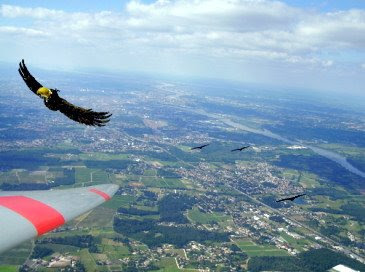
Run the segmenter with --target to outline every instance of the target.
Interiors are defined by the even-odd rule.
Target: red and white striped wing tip
[[[0,191],[0,252],[7,250],[27,240],[48,232],[58,227],[108,200],[115,194],[119,187],[114,184],[104,184],[94,186],[61,190],[37,191]]]

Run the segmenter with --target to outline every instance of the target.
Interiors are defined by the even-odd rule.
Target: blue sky
[[[126,0],[107,0],[109,1],[91,0],[87,1],[83,0],[35,0],[30,1],[28,0],[10,0],[6,1],[0,1],[3,4],[32,7],[46,7],[52,9],[61,9],[67,11],[77,11],[92,12],[104,10],[111,10],[118,11],[124,8],[124,6],[130,1]],[[281,2],[283,2],[289,5],[305,8],[314,8],[323,11],[331,11],[355,8],[365,9],[365,1],[361,0],[329,0],[325,1],[317,0],[286,0]],[[155,2],[154,0],[142,0],[139,2],[149,4]]]
[[[136,71],[152,73],[220,78],[278,86],[283,86],[340,91],[349,93],[364,92],[365,78],[365,1],[355,0],[302,1],[240,0],[167,0],[148,1],[128,0],[99,1],[69,0],[65,1],[47,0],[26,1],[22,0],[0,1],[0,60],[16,64],[22,57],[31,65],[49,69],[84,70],[89,68],[118,71]]]
[[[290,5],[291,5],[304,8],[312,8],[317,9],[321,11],[330,11],[343,10],[355,8],[364,9],[365,7],[365,1],[359,0],[329,0],[325,1],[317,0],[285,0],[287,1],[282,1]]]

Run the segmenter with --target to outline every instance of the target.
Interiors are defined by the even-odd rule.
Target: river
[[[249,127],[233,121],[226,117],[222,117],[221,115],[213,114],[204,111],[200,110],[196,112],[212,118],[218,119],[224,123],[232,127],[249,132],[262,135],[268,137],[281,141],[288,144],[304,146],[310,149],[315,153],[337,163],[352,173],[364,178],[365,178],[365,172],[362,171],[350,164],[345,157],[337,153],[321,148],[309,145],[304,145],[299,142],[293,141],[265,129],[257,129]]]

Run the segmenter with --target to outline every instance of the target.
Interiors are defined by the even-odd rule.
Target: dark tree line
[[[48,190],[54,187],[56,187],[62,185],[70,185],[75,183],[75,170],[73,169],[67,169],[63,170],[63,177],[57,177],[53,183],[46,182],[48,183],[32,183],[28,182],[18,184],[8,183],[4,183],[0,184],[0,189],[6,191],[17,191],[38,190]]]
[[[42,258],[50,255],[54,253],[55,252],[51,249],[43,246],[36,245],[33,250],[32,254],[30,258],[35,259]]]
[[[208,241],[225,242],[229,240],[229,234],[226,233],[212,232],[204,230],[199,230],[191,227],[183,226],[176,227],[164,226],[158,225],[158,220],[144,220],[124,219],[114,218],[114,230],[119,233],[140,241],[146,244],[150,247],[160,246],[165,243],[174,245],[178,247],[184,246],[191,241],[203,242]]]
[[[187,210],[192,208],[196,201],[195,199],[189,196],[183,195],[167,195],[161,199],[158,204],[158,210],[160,214],[160,220],[163,221],[173,222],[183,224],[189,222],[183,214],[183,211]]]
[[[69,245],[82,248],[88,248],[90,252],[97,253],[98,251],[97,245],[98,241],[97,240],[94,236],[90,235],[74,235],[76,236],[55,237],[49,238],[45,238],[41,240],[37,240],[38,245],[39,244],[49,244],[47,243],[54,244],[58,244]]]
[[[160,213],[157,211],[143,210],[131,207],[129,208],[120,207],[119,209],[118,207],[118,213],[121,213],[131,215],[143,216],[152,215],[157,215]]]

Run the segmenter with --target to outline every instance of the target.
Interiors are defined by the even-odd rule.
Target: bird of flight
[[[276,202],[289,201],[293,201],[297,198],[305,195],[307,194],[301,194],[291,197],[281,199],[276,201]]]
[[[108,112],[96,112],[91,109],[87,109],[73,105],[58,95],[59,90],[55,89],[50,89],[43,86],[31,75],[26,66],[23,59],[19,66],[19,72],[24,81],[31,91],[40,97],[43,98],[45,106],[49,109],[53,111],[59,111],[65,115],[69,118],[75,121],[86,125],[93,126],[105,126],[106,123],[109,122],[111,114]]]
[[[232,152],[237,151],[241,151],[250,147],[251,146],[243,146],[245,147],[237,148],[230,151]]]
[[[206,144],[204,145],[199,146],[195,147],[192,147],[191,150],[201,149],[199,150],[201,150],[205,147],[209,145],[210,144]]]
[[[93,209],[111,198],[119,188],[114,184],[104,184],[89,187],[75,188],[63,190],[35,191],[0,191],[0,253],[36,236],[40,236]]]

